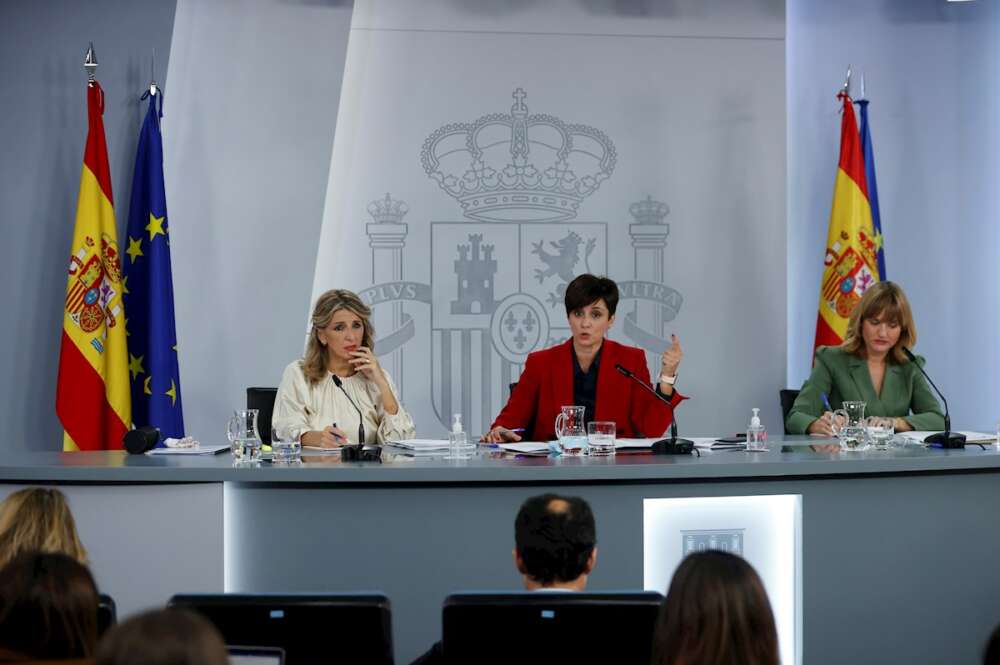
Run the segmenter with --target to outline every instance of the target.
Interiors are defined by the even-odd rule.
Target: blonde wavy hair
[[[0,568],[21,553],[31,551],[46,553],[60,553],[71,557],[82,564],[87,565],[87,553],[78,535],[73,517],[64,494],[57,489],[34,487],[17,491],[9,495],[0,505]]]
[[[914,347],[917,338],[915,326],[910,305],[902,289],[895,282],[883,281],[867,289],[861,299],[853,309],[849,318],[847,333],[844,341],[841,345],[842,350],[858,357],[865,357],[866,349],[862,331],[863,320],[875,318],[883,319],[900,326],[900,336],[890,351],[889,359],[897,364],[907,362],[908,358],[903,351],[903,347]]]
[[[363,324],[364,331],[362,345],[374,351],[374,330],[370,319],[372,310],[353,292],[345,289],[334,289],[321,294],[314,305],[311,320],[311,327],[302,366],[304,374],[313,386],[326,379],[328,371],[327,349],[319,340],[319,331],[327,326],[336,312],[342,310],[348,310],[360,318]]]

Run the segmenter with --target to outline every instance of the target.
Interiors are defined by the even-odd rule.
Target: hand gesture
[[[845,421],[843,417],[839,415],[835,416],[832,412],[828,411],[808,425],[807,432],[812,435],[827,437],[835,437],[838,429],[844,425]]]
[[[515,432],[501,426],[496,426],[480,438],[480,442],[488,443],[517,442],[521,440],[521,436]]]
[[[668,376],[676,376],[679,365],[683,357],[683,353],[680,345],[679,338],[673,334],[671,336],[671,345],[666,349],[662,355],[661,366],[661,374]]]
[[[319,447],[326,448],[338,448],[349,443],[345,432],[334,426],[327,426],[320,434]]]
[[[379,384],[384,380],[384,375],[382,371],[375,355],[368,347],[360,347],[351,353],[352,358],[349,361],[356,371],[360,372],[369,380]]]

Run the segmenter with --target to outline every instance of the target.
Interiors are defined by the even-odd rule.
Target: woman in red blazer
[[[647,390],[616,370],[615,365],[620,364],[649,386],[650,380],[644,351],[605,338],[606,331],[612,326],[619,297],[617,285],[608,278],[585,274],[577,277],[566,287],[565,304],[572,337],[565,343],[529,354],[515,390],[487,433],[480,440],[493,443],[522,440],[517,430],[523,431],[530,440],[543,441],[555,438],[554,423],[563,405],[582,405],[587,407],[586,421],[599,420],[615,421],[618,437],[661,436],[672,422],[672,411]],[[672,335],[672,343],[662,356],[662,364],[657,389],[674,407],[686,398],[673,389],[678,367],[683,355],[677,337]]]

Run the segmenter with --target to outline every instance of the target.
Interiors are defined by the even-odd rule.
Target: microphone
[[[358,413],[359,417],[359,435],[358,446],[359,450],[364,445],[365,439],[365,434],[363,422],[363,416],[361,411],[356,404],[347,393],[342,384],[342,380],[336,374],[332,374],[332,379],[336,387],[340,389],[348,400]]]
[[[662,395],[645,382],[640,379],[632,372],[620,364],[616,364],[615,369],[628,378],[636,382],[664,404],[670,408],[672,415],[669,439],[662,439],[654,442],[652,449],[655,454],[690,454],[693,450],[693,441],[677,437],[677,427],[674,406],[666,397]]]
[[[950,431],[951,424],[948,404],[944,396],[921,366],[916,360],[915,355],[906,347],[901,347],[904,353],[923,375],[933,388],[944,404],[944,419],[945,427],[943,432],[932,434],[925,438],[925,443],[938,444],[943,448],[965,448],[966,436],[959,433],[955,433]]]

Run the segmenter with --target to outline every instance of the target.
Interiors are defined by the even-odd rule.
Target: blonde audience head
[[[26,552],[64,553],[82,564],[87,564],[87,553],[78,535],[73,517],[65,496],[57,489],[34,487],[20,490],[9,495],[0,505],[0,566],[5,565],[19,554]]]

